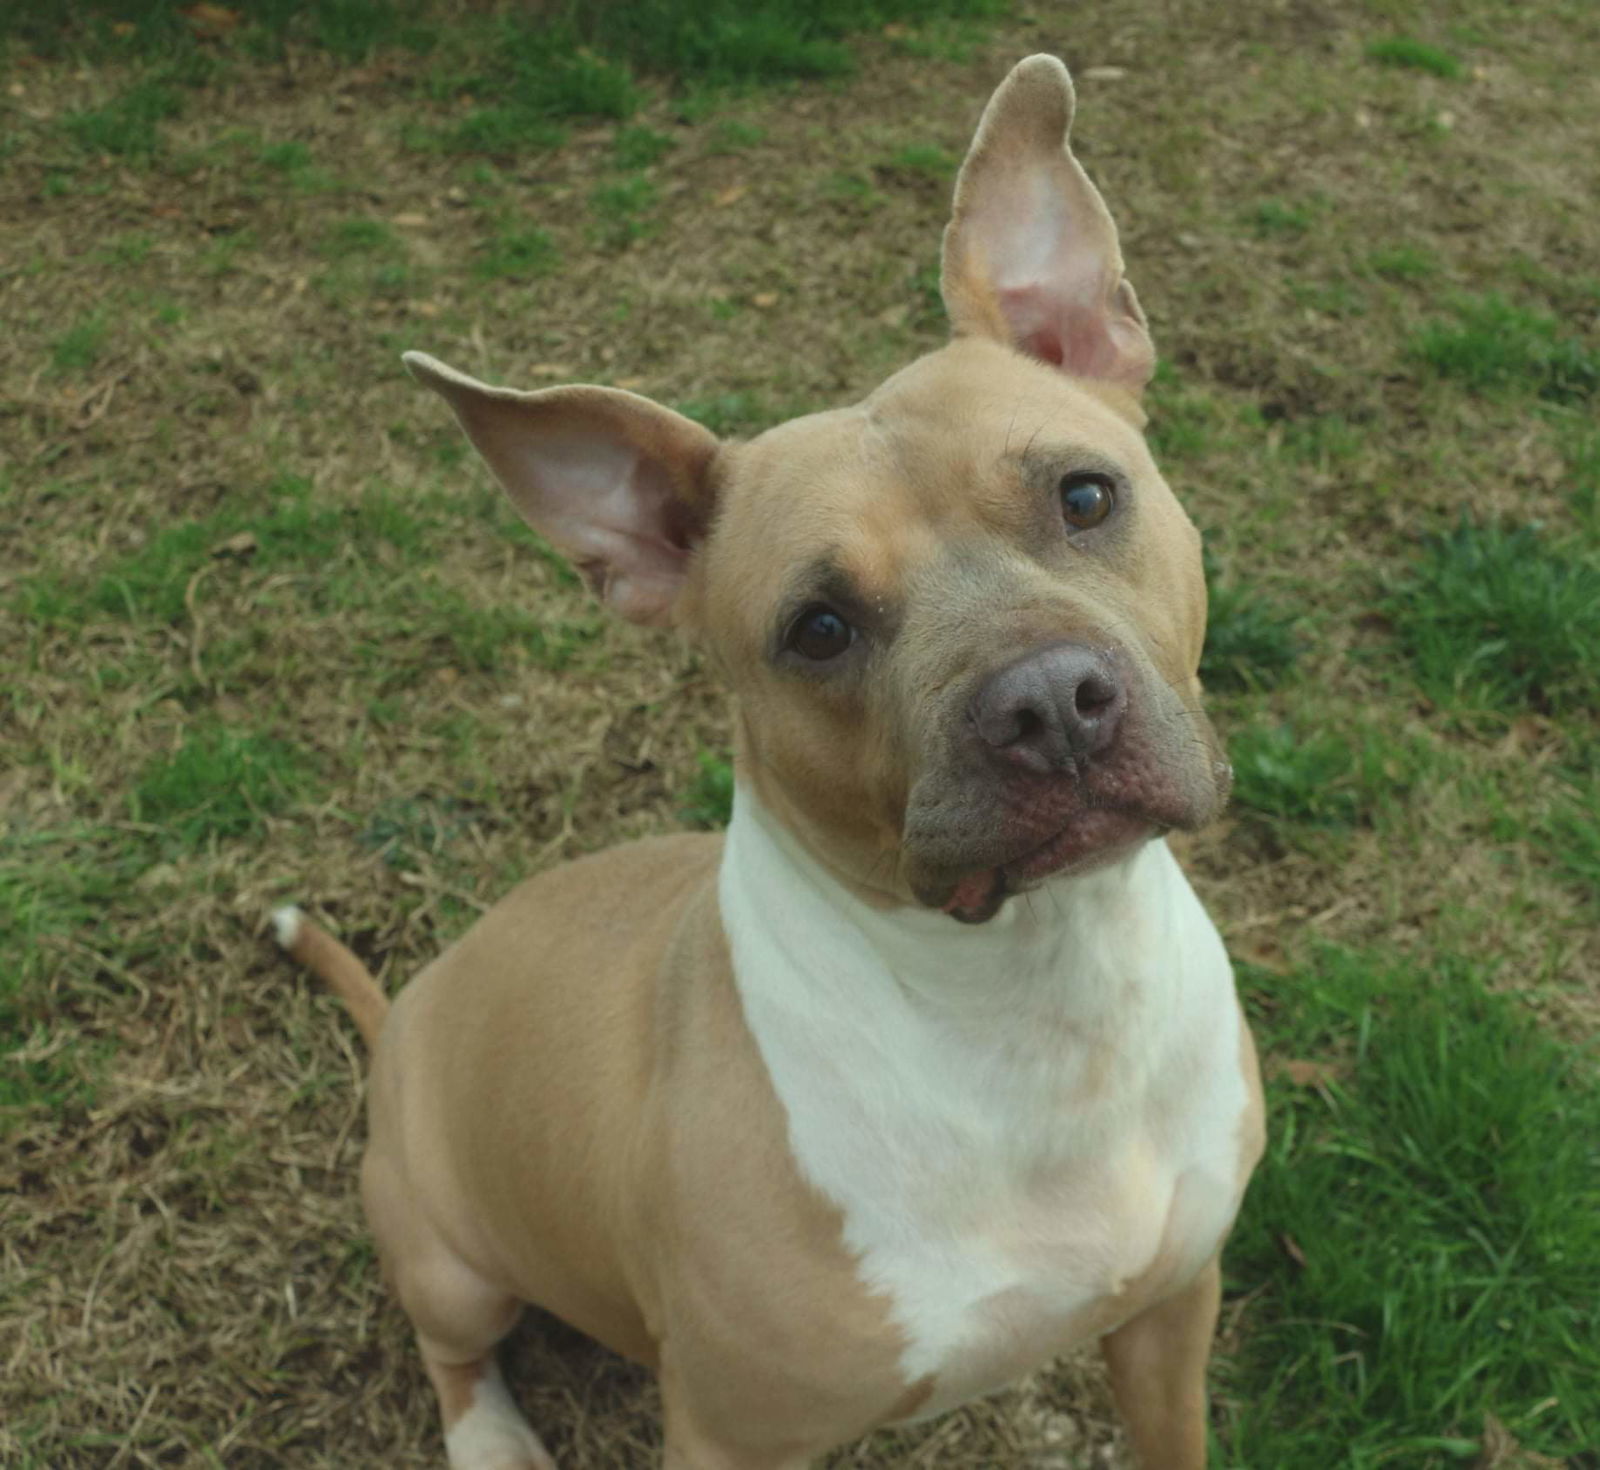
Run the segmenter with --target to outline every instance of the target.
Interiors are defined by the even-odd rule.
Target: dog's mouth
[[[996,915],[1008,897],[1026,891],[1050,877],[1070,871],[1079,871],[1108,862],[1154,834],[1160,828],[1153,820],[1133,813],[1103,808],[1086,808],[1076,813],[1056,834],[997,864],[968,872],[957,879],[947,896],[935,905],[962,923],[984,923]]]

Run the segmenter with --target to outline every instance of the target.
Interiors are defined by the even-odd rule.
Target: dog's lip
[[[1088,857],[1101,856],[1112,850],[1149,835],[1156,826],[1149,818],[1131,812],[1108,808],[1089,808],[1076,814],[1055,834],[1017,859],[1000,866],[1014,888],[1049,876]]]
[[[1159,825],[1143,815],[1111,808],[1086,808],[1077,812],[1050,836],[1003,861],[962,873],[938,908],[965,922],[982,922],[994,915],[1007,897],[1030,888],[1050,876],[1110,855],[1152,835]]]

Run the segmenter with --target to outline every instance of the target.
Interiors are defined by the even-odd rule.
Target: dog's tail
[[[276,940],[289,956],[311,970],[344,1002],[369,1050],[374,1044],[390,1004],[374,977],[354,953],[305,916],[299,908],[290,904],[275,911],[271,917]]]

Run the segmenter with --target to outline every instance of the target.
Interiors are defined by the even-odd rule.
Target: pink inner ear
[[[1106,313],[1092,305],[1066,298],[1044,286],[1038,284],[998,291],[999,304],[1019,351],[1073,376],[1114,377],[1123,361]]]
[[[1053,326],[1040,328],[1031,334],[1019,339],[1017,344],[1020,350],[1046,364],[1058,368],[1063,366],[1066,354],[1059,332]]]

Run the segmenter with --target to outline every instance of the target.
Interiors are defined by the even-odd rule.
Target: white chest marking
[[[885,1295],[905,1341],[900,1366],[909,1381],[937,1378],[927,1413],[996,1387],[1070,1346],[1072,1322],[1140,1276],[1162,1254],[1178,1285],[1211,1256],[1231,1222],[1242,1186],[1240,1121],[1249,1100],[1240,1064],[1240,1018],[1223,944],[1164,843],[1151,843],[1121,864],[1014,900],[989,924],[969,928],[927,910],[872,910],[841,887],[741,788],[722,861],[719,898],[745,1014],[785,1111],[800,1173],[838,1208],[864,1284]]]

